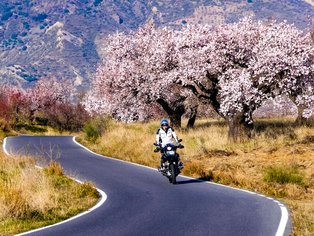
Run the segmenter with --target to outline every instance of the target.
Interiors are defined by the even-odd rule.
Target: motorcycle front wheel
[[[172,163],[170,166],[170,170],[171,176],[170,175],[169,179],[172,184],[176,184],[176,178],[175,167]]]

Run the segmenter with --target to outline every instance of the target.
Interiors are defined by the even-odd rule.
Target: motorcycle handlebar
[[[154,148],[154,152],[158,152],[162,149],[160,144],[154,143],[152,144],[155,146],[157,146],[155,150]],[[183,149],[184,148],[184,144],[183,146],[180,142],[176,147],[180,149]]]

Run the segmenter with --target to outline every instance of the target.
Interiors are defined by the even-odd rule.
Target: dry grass
[[[82,185],[64,176],[61,166],[54,161],[43,170],[36,169],[34,159],[27,157],[13,158],[9,158],[0,152],[0,235],[10,235],[46,225],[60,221],[70,217],[90,207],[95,204],[98,198],[98,193],[89,182]]]
[[[195,128],[190,130],[184,129],[176,131],[186,148],[180,151],[181,157],[185,165],[183,174],[213,181],[270,195],[280,199],[288,204],[292,213],[294,229],[293,235],[314,235],[314,127],[295,127],[290,119],[280,120],[259,120],[256,124],[255,138],[242,143],[230,143],[227,138],[227,128],[223,122],[212,120],[198,120]],[[87,143],[82,136],[81,141],[97,152],[113,157],[154,167],[159,165],[159,153],[153,153],[155,137],[155,133],[159,126],[159,122],[124,124],[111,122],[110,129],[94,143]],[[268,180],[265,176],[269,173],[274,176]],[[290,181],[295,178],[299,181]]]

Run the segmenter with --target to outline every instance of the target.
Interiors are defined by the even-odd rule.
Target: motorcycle
[[[181,138],[178,145],[175,145],[171,143],[166,144],[163,148],[159,145],[155,143],[153,144],[158,147],[153,151],[158,152],[160,151],[162,153],[162,157],[165,161],[164,160],[163,167],[165,168],[158,168],[158,171],[168,178],[170,183],[175,184],[176,184],[176,178],[180,173],[184,166],[183,165],[179,158],[179,155],[176,150],[179,148],[180,149],[184,148],[184,146],[180,143],[182,140]]]

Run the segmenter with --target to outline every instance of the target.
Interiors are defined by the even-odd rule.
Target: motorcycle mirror
[[[182,139],[177,140],[180,142],[182,142]]]

